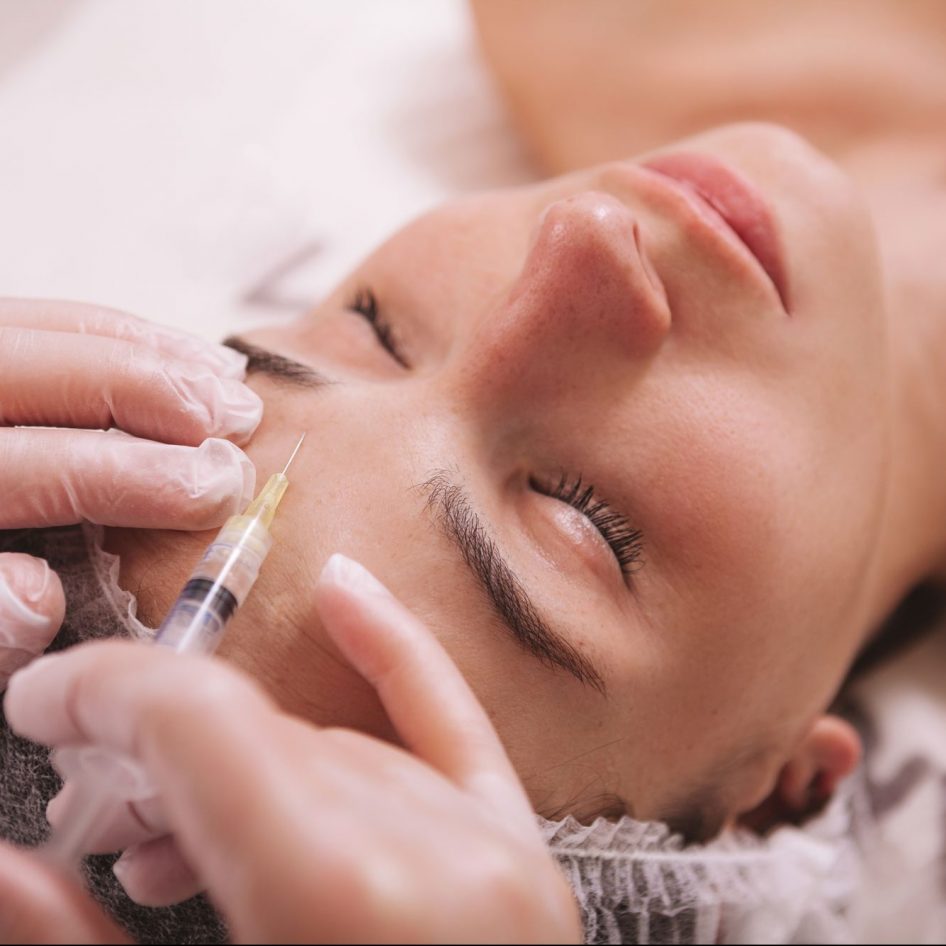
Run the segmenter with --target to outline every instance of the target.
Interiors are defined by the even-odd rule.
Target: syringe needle
[[[306,432],[304,432],[297,443],[292,452],[281,475],[285,476],[289,468],[300,448],[306,436]]]

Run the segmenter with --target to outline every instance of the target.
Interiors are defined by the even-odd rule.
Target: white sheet
[[[100,302],[217,337],[263,315],[305,310],[371,246],[407,218],[454,192],[528,179],[528,166],[476,53],[461,0],[30,0],[0,1],[0,294],[65,297]]]

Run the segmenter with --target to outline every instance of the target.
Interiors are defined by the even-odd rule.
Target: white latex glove
[[[152,805],[126,812],[125,831],[135,846],[119,862],[115,872],[133,898],[154,905],[182,900],[203,887],[226,918],[235,942],[547,943],[581,941],[578,911],[570,889],[542,839],[529,800],[484,709],[436,637],[359,564],[333,555],[314,591],[323,627],[346,660],[373,686],[404,748],[348,729],[322,729],[283,713],[255,682],[218,659],[175,655],[165,649],[127,642],[93,642],[42,659],[13,677],[4,706],[11,728],[27,738],[56,747],[85,745],[120,754],[146,770],[158,793]],[[121,942],[121,932],[79,889],[34,855],[0,845],[0,942]]]
[[[86,520],[108,526],[207,529],[220,524],[253,494],[256,472],[245,454],[225,437],[243,444],[261,421],[262,402],[243,382],[246,358],[229,349],[115,311],[78,303],[0,298],[0,530],[71,524]],[[23,555],[0,554],[0,691],[11,673],[43,650],[54,637],[62,621],[64,605],[60,582],[45,562]]]

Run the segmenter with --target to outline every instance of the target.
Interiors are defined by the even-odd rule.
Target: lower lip
[[[757,190],[743,178],[724,164],[707,156],[693,153],[680,153],[657,156],[645,162],[644,166],[690,188],[720,216],[760,264],[775,287],[784,308],[788,311],[788,289],[781,251],[773,216],[768,204]]]

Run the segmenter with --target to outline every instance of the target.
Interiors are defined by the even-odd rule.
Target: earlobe
[[[860,737],[851,725],[836,715],[824,715],[815,722],[783,769],[779,779],[783,800],[801,817],[810,809],[820,807],[833,795],[839,782],[854,770],[860,760],[861,752]]]
[[[759,806],[740,816],[739,821],[752,829],[762,832],[770,830],[784,823],[798,823],[818,812],[832,796],[841,780],[855,769],[861,757],[860,737],[851,725],[839,717],[825,714],[815,721],[780,771],[772,792]]]

